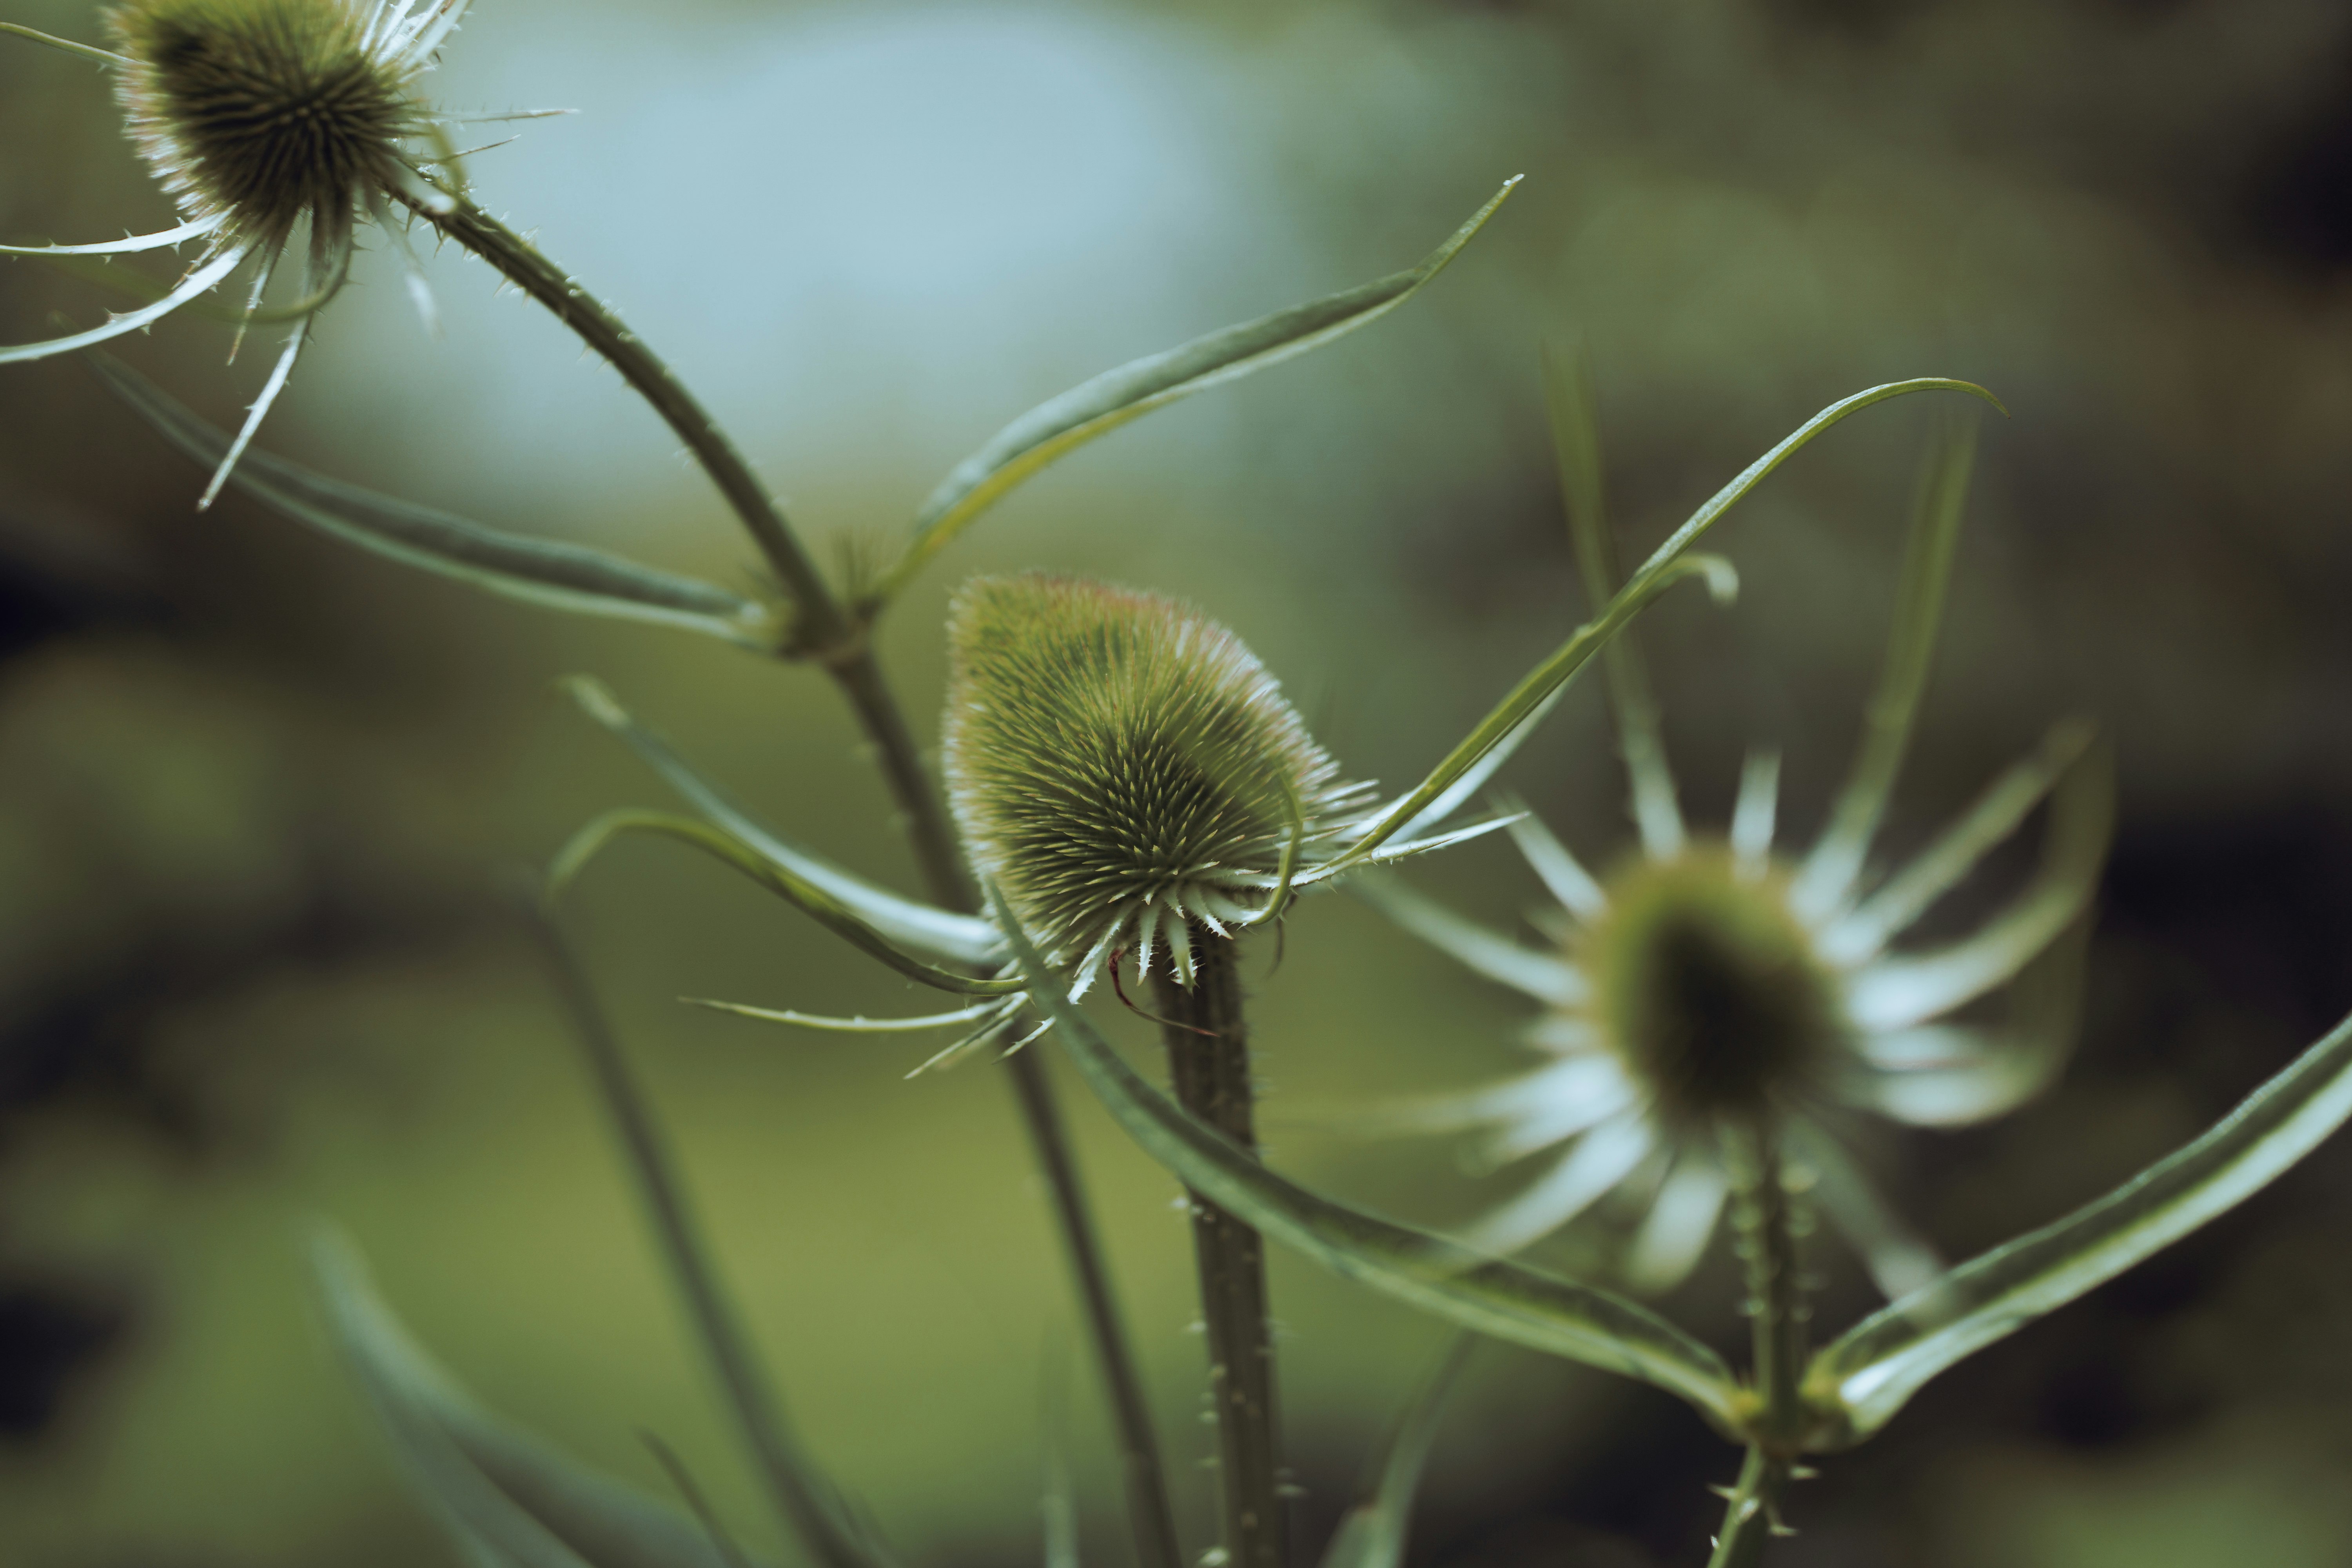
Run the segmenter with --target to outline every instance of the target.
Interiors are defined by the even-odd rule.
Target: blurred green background
[[[1578,616],[1535,377],[1545,338],[1589,345],[1622,531],[1642,547],[1814,408],[1870,383],[1931,374],[1984,382],[2015,415],[1988,425],[1954,605],[1889,847],[1913,844],[2063,711],[2095,715],[2117,742],[2124,805],[2078,1060],[2053,1097],[1990,1130],[1886,1138],[1872,1154],[1893,1196],[1956,1256],[2055,1216],[2203,1126],[2352,1002],[2352,16],[2332,0],[1732,0],[1023,5],[484,0],[432,83],[455,108],[576,107],[474,163],[484,198],[613,301],[726,418],[813,536],[867,552],[896,534],[940,471],[1027,405],[1124,358],[1409,264],[1513,173],[1528,183],[1435,289],[1339,347],[1129,428],[1027,488],[946,557],[884,626],[897,686],[930,730],[943,595],[967,572],[1042,565],[1184,594],[1244,636],[1358,776],[1412,778]],[[313,538],[235,498],[198,517],[199,478],[68,360],[0,374],[0,1556],[5,1568],[282,1568],[453,1561],[405,1495],[309,1308],[298,1238],[321,1215],[349,1226],[412,1326],[494,1406],[655,1490],[640,1427],[673,1441],[754,1544],[779,1550],[679,1324],[545,992],[488,890],[598,809],[662,795],[552,685],[592,670],[771,819],[853,864],[912,885],[874,774],[828,686],[664,632],[588,626],[482,600]],[[796,1037],[677,1007],[681,993],[843,1012],[919,1005],[782,909],[682,855],[629,847],[591,876],[578,927],[688,1163],[741,1297],[815,1446],[917,1563],[1034,1563],[1043,1387],[1070,1371],[1089,1560],[1124,1561],[1101,1429],[1001,1075],[981,1067],[902,1082],[922,1044]],[[1980,1358],[1800,1493],[1776,1564],[2001,1565],[2352,1561],[2352,1153],[2333,1146],[2209,1233]],[[329,316],[263,444],[337,475],[480,517],[740,581],[749,552],[665,430],[562,330],[455,251],[429,259],[448,332],[424,335],[380,247]],[[1670,602],[1646,631],[1692,815],[1719,822],[1748,743],[1786,748],[1784,824],[1809,834],[1843,765],[1885,623],[1925,406],[1864,414],[1789,467],[1717,537],[1745,574],[1735,611]],[[1476,1363],[1437,1453],[1414,1561],[1631,1565],[1697,1562],[1733,1454],[1669,1398],[1497,1347]],[[1512,1179],[1464,1176],[1442,1147],[1369,1148],[1316,1130],[1318,1106],[1485,1076],[1511,1061],[1519,1005],[1336,899],[1251,963],[1276,1158],[1314,1181],[1430,1224],[1466,1215]],[[1319,1542],[1375,1436],[1444,1337],[1401,1310],[1277,1259],[1302,1541]],[[89,65],[12,43],[0,58],[0,231],[86,240],[168,221]],[[1186,1239],[1171,1184],[1072,1100],[1196,1542],[1208,1519]],[[1598,860],[1627,835],[1602,712],[1580,690],[1506,777]],[[184,314],[125,354],[215,419],[233,420],[268,365]],[[26,342],[118,300],[34,261],[0,264],[0,340]],[[1487,844],[1426,866],[1418,881],[1501,922],[1537,897],[1509,849]],[[1671,1304],[1719,1342],[1740,1339],[1720,1259]],[[1823,1323],[1874,1304],[1849,1259],[1823,1247]],[[95,39],[94,5],[10,0],[8,20]],[[2010,865],[1953,912],[1989,908]]]

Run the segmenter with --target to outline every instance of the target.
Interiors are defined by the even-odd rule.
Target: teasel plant
[[[1867,861],[1920,700],[1962,508],[1973,429],[1958,426],[1933,448],[1923,477],[1886,658],[1852,771],[1813,848],[1793,863],[1772,858],[1771,762],[1750,758],[1728,835],[1707,843],[1683,825],[1639,656],[1624,635],[1603,648],[1643,852],[1612,878],[1595,879],[1527,815],[1508,824],[1563,912],[1545,921],[1559,945],[1549,952],[1477,926],[1394,883],[1360,878],[1350,887],[1472,968],[1550,1005],[1531,1042],[1556,1060],[1522,1079],[1384,1110],[1387,1131],[1493,1127],[1492,1152],[1510,1157],[1570,1145],[1522,1201],[1457,1237],[1427,1232],[1316,1192],[1269,1169],[1227,1132],[1149,1085],[1063,991],[1035,991],[1061,1047],[1123,1128],[1198,1194],[1328,1268],[1462,1328],[1643,1381],[1683,1398],[1745,1453],[1712,1545],[1711,1568],[1758,1563],[1786,1522],[1786,1494],[1819,1460],[1875,1435],[1934,1376],[2171,1245],[2274,1179],[2352,1118],[2352,1018],[2341,1023],[2200,1138],[2069,1215],[1946,1269],[1852,1170],[1825,1124],[1857,1109],[1930,1126],[1997,1116],[2042,1087],[2058,1068],[2074,1028],[2087,918],[2112,820],[2106,761],[2083,725],[2067,721],[1907,863],[1875,879]],[[1685,1272],[1728,1198],[1753,1347],[1748,1373],[1633,1294],[1517,1261],[1513,1249],[1612,1187],[1642,1184],[1654,1205],[1633,1250],[1635,1285],[1656,1289]],[[1976,934],[1926,952],[1886,952],[1888,942],[2048,799],[2042,866]],[[1611,579],[1597,451],[1581,372],[1554,360],[1546,372],[1578,556],[1597,603]],[[1801,1247],[1816,1203],[1861,1250],[1890,1303],[1816,1347]],[[1051,958],[1012,917],[1014,901],[991,887],[1016,964],[1034,983],[1054,972]],[[2005,1026],[1948,1021],[1945,1013],[2006,984],[2013,1005]]]
[[[1005,1023],[977,1044],[1022,1039],[1006,1016],[1027,1009],[1130,1137],[1231,1222],[1464,1329],[1633,1375],[1684,1398],[1748,1452],[1717,1561],[1754,1562],[1787,1481],[1809,1457],[1867,1438],[1935,1374],[2194,1229],[2277,1175],[2352,1115],[2352,1027],[2333,1031],[2213,1131],[2105,1199],[1938,1277],[1819,1349],[1780,1340],[1770,1376],[1743,1380],[1699,1340],[1633,1298],[1390,1221],[1307,1189],[1264,1164],[1244,1137],[1153,1088],[1108,1047],[1073,992],[1131,959],[1178,1053],[1241,1045],[1239,1020],[1201,1011],[1232,938],[1279,919],[1292,897],[1402,852],[1474,799],[1578,672],[1667,585],[1693,574],[1722,585],[1729,571],[1690,547],[1781,461],[1852,412],[1913,391],[1984,392],[1941,377],[1879,385],[1827,407],[1718,490],[1414,788],[1382,805],[1344,790],[1239,654],[1186,612],[1148,604],[1140,616],[1160,631],[1188,626],[1282,763],[1241,779],[1243,860],[1126,895],[1121,912],[1057,926],[1050,892],[986,846],[985,802],[949,810],[874,654],[876,625],[900,592],[996,502],[1058,458],[1160,406],[1312,351],[1402,306],[1447,266],[1502,204],[1509,184],[1418,266],[1112,369],[1016,418],[940,481],[894,554],[853,583],[835,584],[710,412],[593,292],[473,200],[445,116],[421,106],[416,79],[462,16],[465,0],[125,0],[113,50],[47,38],[118,72],[131,131],[191,225],[169,241],[205,247],[189,275],[101,328],[6,353],[15,361],[74,351],[148,326],[254,265],[301,249],[310,275],[287,318],[306,334],[364,217],[395,237],[412,222],[460,245],[574,331],[671,426],[751,536],[769,581],[748,594],[572,543],[511,533],[341,482],[248,445],[301,347],[293,342],[239,431],[220,431],[102,353],[90,362],[110,388],[219,480],[304,526],[515,601],[691,631],[833,679],[866,732],[905,823],[927,897],[904,896],[761,826],[593,682],[576,688],[583,705],[685,798],[689,815],[631,814],[590,826],[558,868],[575,876],[599,844],[642,827],[719,855],[893,970],[962,1000],[954,1026]],[[515,1568],[738,1568],[743,1554],[665,1449],[689,1518],[588,1471],[483,1411],[399,1329],[349,1247],[327,1237],[316,1247],[325,1311],[412,1479],[473,1562]],[[548,901],[533,893],[526,911],[698,1339],[783,1524],[824,1568],[890,1568],[892,1552],[801,1441],[729,1299],[657,1121]],[[1144,1568],[1181,1563],[1154,1433],[1060,1116],[1034,1048],[1001,1053],[1042,1171],[1113,1419],[1134,1554]],[[1396,1568],[1413,1482],[1446,1381],[1441,1374],[1399,1423],[1324,1562],[1328,1568]],[[337,136],[319,141],[263,111],[261,141],[223,144],[218,99],[173,63],[256,58],[275,50],[239,83],[283,111],[334,89]],[[1227,1491],[1269,1484],[1226,1470]],[[119,241],[79,257],[132,253]]]

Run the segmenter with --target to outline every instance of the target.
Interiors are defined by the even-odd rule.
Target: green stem
[[[1282,1568],[1286,1553],[1281,1496],[1275,1379],[1262,1239],[1255,1230],[1196,1194],[1189,1194],[1219,1447],[1229,1568]],[[1154,976],[1175,1098],[1188,1110],[1254,1152],[1254,1100],[1246,1029],[1234,942],[1196,924],[1189,933],[1195,962],[1194,983],[1187,989],[1167,972]]]
[[[1730,1496],[1709,1568],[1750,1568],[1760,1560],[1766,1540],[1781,1531],[1778,1503],[1806,1434],[1807,1418],[1801,1390],[1809,1322],[1793,1211],[1776,1121],[1769,1110],[1746,1125],[1726,1130],[1726,1154],[1739,1181],[1738,1215],[1754,1359],[1754,1384],[1761,1404],[1749,1427],[1750,1444],[1741,1474]]]
[[[1741,1195],[1748,1301],[1751,1317],[1756,1386],[1764,1403],[1757,1435],[1762,1443],[1785,1455],[1802,1441],[1806,1420],[1800,1390],[1806,1355],[1810,1310],[1804,1300],[1791,1201],[1785,1178],[1778,1130],[1769,1118],[1761,1118],[1742,1135],[1748,1183]]]
[[[551,311],[606,359],[677,433],[739,516],[793,601],[796,616],[789,652],[816,657],[834,677],[866,732],[900,813],[921,875],[935,901],[968,912],[981,907],[943,806],[866,637],[866,625],[845,610],[801,545],[784,515],[723,430],[669,370],[616,316],[528,242],[470,202],[460,199],[453,210],[438,214],[413,202],[414,209]],[[1076,1163],[1050,1083],[1034,1055],[1018,1051],[1006,1060],[1032,1151],[1051,1186],[1058,1229],[1113,1407],[1140,1568],[1177,1568],[1177,1549],[1156,1439]]]
[[[1765,1543],[1775,1532],[1778,1500],[1790,1471],[1788,1460],[1772,1457],[1759,1446],[1748,1448],[1738,1481],[1727,1496],[1726,1517],[1709,1561],[1709,1568],[1753,1568],[1760,1560]]]
[[[550,919],[534,907],[530,924],[545,953],[607,1112],[620,1135],[665,1258],[688,1305],[701,1339],[783,1521],[824,1568],[873,1568],[874,1555],[849,1536],[830,1500],[814,1491],[804,1479],[814,1473],[721,1286],[667,1148],[578,960]]]
[[[436,212],[411,196],[402,196],[421,217],[481,258],[571,328],[618,371],[685,443],[746,527],[794,606],[794,648],[832,661],[854,656],[862,646],[863,629],[848,617],[772,498],[721,427],[662,361],[595,297],[517,233],[462,197],[447,211]]]

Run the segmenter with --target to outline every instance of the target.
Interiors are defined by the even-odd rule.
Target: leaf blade
[[[2198,1139],[2074,1214],[1959,1266],[1937,1284],[1876,1312],[1818,1353],[1808,1372],[1808,1385],[1844,1405],[1856,1440],[1881,1427],[1925,1383],[1967,1356],[2094,1289],[2226,1211],[2284,1173],[2352,1118],[2352,1017],[2348,1017]]]
[[[1646,1308],[1610,1292],[1492,1258],[1326,1199],[1272,1172],[1146,1082],[1118,1057],[1058,985],[992,888],[988,893],[1035,1005],[1055,1024],[1055,1037],[1110,1114],[1149,1154],[1207,1199],[1335,1272],[1477,1331],[1622,1373],[1675,1393],[1728,1430],[1734,1422],[1737,1389],[1721,1357]]]
[[[1207,334],[1171,350],[1129,362],[1071,389],[1021,416],[954,468],[924,503],[905,553],[878,578],[866,601],[872,607],[888,602],[940,550],[1004,494],[1066,453],[1160,407],[1312,351],[1381,317],[1402,304],[1446,267],[1506,200],[1519,181],[1516,175],[1435,251],[1415,266],[1363,285]]]
[[[646,566],[615,554],[569,542],[504,532],[451,514],[349,485],[264,452],[248,450],[227,481],[282,515],[373,553],[514,600],[580,614],[663,625],[700,632],[745,647],[767,651],[777,644],[775,616],[766,605],[707,582]],[[228,449],[230,438],[135,372],[100,353],[89,359],[104,384],[175,447],[207,468],[216,467]]]
[[[1704,568],[1719,600],[1726,596],[1725,582],[1737,583],[1727,561],[1686,554],[1691,545],[1786,459],[1832,426],[1862,408],[1917,391],[1953,390],[1974,395],[2006,412],[1995,395],[1974,384],[1949,378],[1919,378],[1865,389],[1824,408],[1741,471],[1688,518],[1622,585],[1599,614],[1520,682],[1420,785],[1398,801],[1344,858],[1352,860],[1406,826],[1429,817],[1433,803],[1463,799],[1462,780],[1484,777],[1543,715],[1566,682],[1656,595],[1681,576]]]

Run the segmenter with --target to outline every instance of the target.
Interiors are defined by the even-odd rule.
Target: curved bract
[[[1847,1440],[1859,1440],[1885,1424],[1927,1381],[1960,1361],[2131,1268],[2235,1205],[2283,1173],[2352,1118],[2352,1018],[2347,1018],[2200,1138],[2106,1195],[2053,1224],[1961,1265],[1936,1283],[1895,1302],[1820,1352],[1808,1372],[1808,1390],[1816,1402],[1842,1406],[1848,1416]]]
[[[932,966],[898,949],[832,894],[778,866],[723,831],[698,821],[657,812],[624,810],[604,814],[576,833],[556,858],[547,877],[551,896],[564,891],[597,855],[615,838],[626,834],[646,834],[671,838],[698,848],[797,907],[834,932],[906,977],[941,991],[968,995],[1005,996],[1020,994],[1025,987],[1018,981],[981,979]]]

